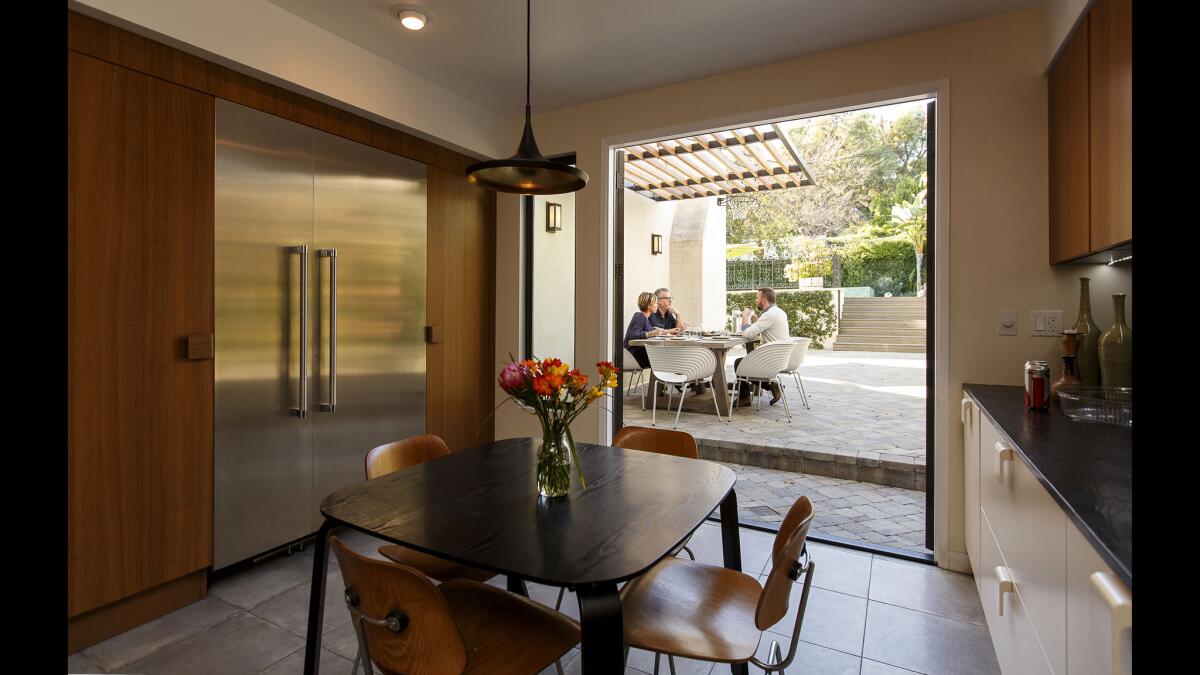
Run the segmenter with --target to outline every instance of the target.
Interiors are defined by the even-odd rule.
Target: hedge
[[[806,291],[802,292],[776,292],[776,303],[788,316],[790,336],[812,338],[811,349],[823,349],[821,343],[833,334],[836,328],[836,313],[832,291]],[[752,292],[727,293],[727,314],[732,311],[755,307],[756,293]]]
[[[882,295],[890,291],[894,296],[905,295],[915,295],[915,260],[912,244],[905,238],[874,238],[848,241],[837,249],[842,263],[842,286],[869,286],[875,289],[876,295]]]

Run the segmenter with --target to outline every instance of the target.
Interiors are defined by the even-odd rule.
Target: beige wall
[[[656,201],[627,190],[624,197],[625,256],[625,279],[622,305],[624,310],[618,319],[624,328],[637,310],[637,297],[640,292],[654,292],[658,287],[670,286],[671,260],[673,249],[671,234],[677,206],[683,202]],[[651,234],[659,234],[662,238],[662,254],[651,255]]]
[[[533,321],[533,354],[543,358],[559,358],[574,365],[575,287],[576,228],[575,221],[575,193],[546,196],[534,196],[532,235],[534,240]],[[553,233],[546,230],[546,203],[556,203],[562,206],[562,229]]]
[[[1057,359],[1057,339],[996,336],[996,310],[1013,309],[1019,312],[1021,333],[1028,332],[1028,309],[1062,309],[1068,325],[1076,318],[1077,276],[1085,272],[1093,278],[1093,304],[1098,324],[1106,328],[1112,317],[1106,293],[1131,290],[1131,267],[1048,266],[1046,84],[1044,77],[1046,31],[1041,7],[621,96],[538,116],[534,123],[540,145],[549,154],[576,150],[579,165],[591,174],[589,186],[577,194],[578,229],[576,351],[582,364],[602,359],[609,310],[601,299],[612,272],[604,265],[605,228],[602,218],[605,190],[602,139],[616,137],[632,143],[631,134],[713,122],[746,123],[745,114],[943,80],[949,82],[948,214],[938,214],[938,224],[948,236],[948,331],[942,345],[949,348],[948,391],[942,391],[936,417],[949,446],[941,451],[949,476],[947,532],[949,551],[963,552],[962,429],[957,409],[963,382],[1014,384],[1022,382],[1022,363],[1031,358]],[[498,316],[517,306],[518,277],[501,273],[498,283]],[[598,412],[591,410],[576,422],[578,440],[599,438]],[[507,422],[520,411],[498,413],[497,434],[515,427]],[[516,256],[516,250],[502,250],[500,258]],[[498,245],[511,246],[513,242],[503,237]]]

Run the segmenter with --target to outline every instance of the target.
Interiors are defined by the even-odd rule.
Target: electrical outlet
[[[1013,310],[1000,310],[998,313],[998,335],[1005,336],[1017,336],[1017,331],[1016,312]]]
[[[1030,336],[1045,336],[1056,337],[1061,335],[1063,329],[1062,322],[1062,310],[1030,310]]]

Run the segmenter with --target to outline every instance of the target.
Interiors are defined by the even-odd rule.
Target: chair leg
[[[628,657],[630,648],[629,646],[625,646],[624,648],[623,665],[627,665]]]
[[[356,651],[356,655],[353,663],[351,675],[357,675],[361,658],[361,649]]]
[[[688,554],[689,558],[693,561],[696,559],[694,554],[690,549],[690,548],[685,545],[682,549],[684,551]]]
[[[781,649],[777,641],[773,640],[769,650],[768,660],[772,663],[780,663],[782,660],[782,656]],[[782,668],[777,671],[780,675],[784,675],[784,671]]]
[[[796,373],[795,376],[799,384],[799,388],[802,395],[802,399],[804,403],[806,409],[810,409],[809,403],[807,397],[804,387],[802,379],[798,373]]]
[[[677,429],[678,422],[687,389],[686,386],[681,390],[681,396],[679,406],[677,410],[677,414],[673,428]]]
[[[720,413],[719,404],[716,395],[715,391],[715,387],[712,387],[712,393],[714,405],[718,418],[718,422],[722,420],[722,417]]]
[[[562,600],[563,600],[565,593],[565,586],[560,588],[560,592],[557,599],[555,606],[555,610],[557,611],[560,609]]]
[[[661,654],[655,651],[655,660],[654,664],[653,675],[659,675],[659,670],[660,658]]]
[[[675,666],[673,659],[673,655],[668,654],[668,662],[670,670],[671,675],[676,675],[676,671]]]
[[[729,415],[726,421],[731,423],[734,412],[738,406],[738,402],[740,390],[739,385],[740,381],[735,377]]]
[[[656,412],[658,393],[658,386],[656,382],[655,390],[652,394],[652,427],[656,426]]]
[[[555,666],[557,675],[565,675],[563,668],[561,664],[561,659],[555,659]]]
[[[791,417],[786,395],[782,395],[781,397],[783,400],[787,417],[789,424],[791,421]],[[783,387],[777,374],[775,382],[780,388],[781,395],[783,393]]]

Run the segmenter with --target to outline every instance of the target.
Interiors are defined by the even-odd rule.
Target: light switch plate
[[[1005,336],[1017,336],[1017,331],[1016,313],[1015,310],[1000,310],[998,313],[998,335]]]
[[[1062,322],[1062,310],[1030,310],[1030,336],[1042,336],[1057,337],[1061,334],[1063,329]]]

